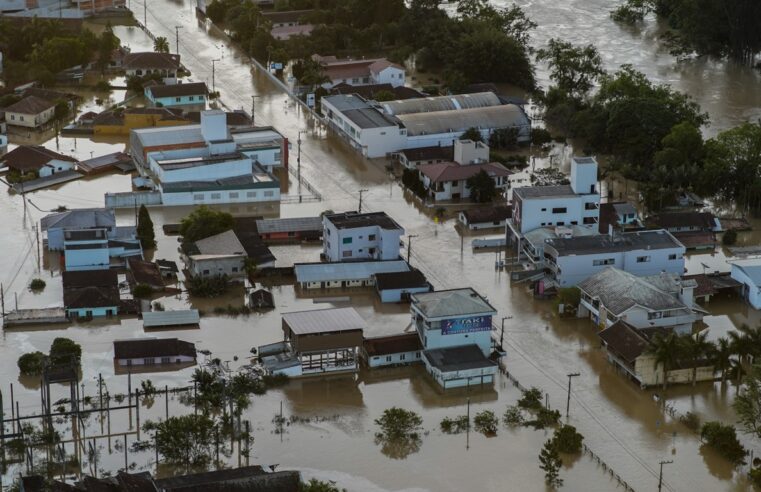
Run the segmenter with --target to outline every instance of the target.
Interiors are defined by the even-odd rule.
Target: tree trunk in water
[[[692,383],[693,387],[696,386],[697,364],[693,367],[692,376]]]

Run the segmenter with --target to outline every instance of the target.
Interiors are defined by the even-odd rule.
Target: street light
[[[183,28],[183,26],[176,25],[175,27],[176,35],[176,52],[179,56],[179,29]]]
[[[663,476],[663,466],[666,464],[672,464],[674,460],[671,460],[667,461],[661,461],[659,462],[660,466],[659,479],[658,487],[658,491],[661,492],[662,488]]]
[[[407,255],[407,263],[409,264],[411,252],[411,242],[412,238],[415,238],[419,236],[417,235],[408,235]]]
[[[581,376],[580,375],[580,373],[576,372],[578,373],[571,373],[567,374],[568,378],[568,383],[567,402],[566,417],[570,416],[569,415],[570,402],[571,386],[571,381],[573,377]]]
[[[212,65],[212,91],[215,95],[216,94],[215,83],[215,63],[219,61],[221,61],[221,59],[213,59],[212,61],[211,59]]]

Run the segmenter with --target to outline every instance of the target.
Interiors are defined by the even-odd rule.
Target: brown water
[[[702,449],[694,434],[664,415],[653,400],[653,391],[642,391],[619,375],[605,360],[592,325],[585,320],[559,320],[551,314],[551,303],[535,301],[523,286],[511,287],[507,275],[494,271],[494,253],[472,253],[467,237],[462,251],[452,218],[436,225],[432,220],[432,209],[423,207],[390,181],[384,163],[361,160],[337,138],[328,135],[262,75],[253,70],[216,30],[196,20],[190,1],[151,0],[148,5],[148,28],[174,41],[174,25],[180,25],[180,51],[195,80],[212,81],[208,59],[218,58],[216,84],[227,106],[251,108],[251,94],[256,94],[256,124],[272,124],[295,143],[298,130],[306,130],[302,147],[302,173],[323,194],[324,202],[239,212],[287,217],[315,215],[326,209],[356,209],[359,189],[366,188],[364,210],[385,210],[413,234],[412,264],[424,271],[436,288],[474,286],[507,317],[507,367],[525,386],[538,385],[548,392],[552,407],[563,408],[567,372],[582,372],[574,381],[570,420],[586,437],[587,444],[637,490],[656,488],[658,460],[674,459],[666,470],[666,490],[743,490],[748,487],[741,476],[709,450]],[[545,490],[536,455],[547,437],[543,432],[501,429],[496,439],[471,434],[469,450],[463,436],[442,436],[437,427],[441,418],[465,413],[465,393],[442,395],[421,370],[412,368],[360,374],[358,378],[314,379],[292,382],[286,387],[257,398],[244,417],[252,421],[256,439],[250,463],[276,463],[335,480],[352,490]],[[657,80],[673,82],[678,88],[703,87],[694,93],[719,125],[729,126],[757,112],[761,96],[748,89],[746,98],[737,102],[738,92],[726,89],[729,80],[741,86],[758,83],[751,71],[702,61],[704,73],[684,69],[658,50],[652,37],[656,27],[650,24],[641,32],[624,31],[608,21],[609,2],[520,2],[540,25],[535,37],[540,44],[551,35],[565,34],[576,43],[596,41],[607,63],[631,62]],[[97,374],[102,373],[112,393],[126,391],[126,377],[113,375],[112,340],[145,336],[139,320],[123,319],[118,322],[96,322],[50,331],[7,331],[0,340],[0,374],[6,375],[0,388],[7,399],[8,383],[13,382],[24,413],[39,410],[39,397],[32,382],[19,379],[15,361],[19,353],[47,349],[55,336],[69,336],[83,345],[86,394],[94,394]],[[280,312],[331,306],[296,294],[291,286],[275,286],[276,311],[244,317],[203,317],[200,329],[153,333],[148,336],[175,336],[193,342],[234,366],[244,363],[251,347],[280,339]],[[41,272],[49,286],[39,295],[23,288],[37,272],[33,225],[44,214],[29,204],[26,215],[19,196],[1,194],[0,205],[6,213],[0,276],[7,293],[18,292],[20,307],[60,305],[61,288],[57,273]],[[386,457],[373,442],[373,419],[392,404],[421,412],[427,432],[420,450],[403,461]],[[73,207],[101,206],[103,191],[128,191],[129,176],[112,175],[82,180],[28,195],[30,202],[45,211],[64,203]],[[680,411],[695,410],[705,419],[734,420],[728,405],[735,388],[705,384],[671,389],[665,395]],[[407,326],[409,317],[404,306],[381,306],[370,292],[352,295],[352,304],[368,322],[370,335],[398,332]],[[567,490],[613,490],[616,484],[597,464],[584,456],[563,472]],[[705,320],[713,327],[727,329],[760,317],[733,299],[709,304],[712,315]],[[499,414],[518,397],[518,391],[502,377],[490,391],[471,393],[472,412],[489,407]],[[82,158],[124,148],[124,142],[93,142],[83,139],[61,139],[61,148]],[[339,417],[290,427],[280,440],[271,421],[283,401],[285,415]],[[280,266],[317,259],[318,247],[284,246],[273,248]],[[134,377],[133,385],[148,377],[158,386],[186,384],[193,369]],[[140,29],[117,27],[115,32],[134,49],[149,49],[152,43]],[[701,273],[703,261],[726,271],[723,253],[689,258],[690,273]],[[160,236],[155,258],[179,259],[177,238]],[[152,209],[157,232],[164,223],[177,222],[188,209]],[[190,304],[208,311],[216,305],[243,304],[241,290],[215,301],[190,300]],[[101,451],[101,468],[121,467],[121,452]],[[188,306],[186,295],[159,299],[168,309]],[[165,407],[159,399],[140,418],[161,418]],[[126,430],[126,417],[113,414],[112,429]],[[153,459],[150,452],[129,457],[143,467]],[[710,103],[727,92],[732,104]],[[119,212],[119,221],[132,221],[133,211]],[[558,147],[551,152],[567,157],[573,149]],[[142,2],[133,0],[136,14],[142,19]],[[170,401],[170,412],[180,411],[179,402]],[[548,165],[547,156],[540,156],[536,166]],[[295,147],[290,162],[295,166]]]

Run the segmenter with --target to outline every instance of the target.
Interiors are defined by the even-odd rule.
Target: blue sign
[[[441,322],[442,332],[443,335],[458,334],[478,332],[491,330],[491,316],[479,316],[477,317],[445,320]]]

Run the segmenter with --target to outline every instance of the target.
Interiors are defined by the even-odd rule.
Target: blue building
[[[108,229],[104,228],[68,230],[63,231],[63,242],[65,269],[71,271],[109,269],[111,257],[123,258],[135,256],[142,258],[142,250],[139,240],[134,238],[134,228],[124,228],[127,233],[126,237],[110,234]]]
[[[171,85],[148,85],[144,90],[144,94],[149,103],[154,106],[173,108],[181,108],[187,110],[205,110],[208,93],[208,89],[205,83],[199,82],[197,83],[182,83]]]
[[[71,319],[88,319],[98,317],[109,317],[119,315],[121,300],[118,285],[118,274],[113,270],[96,270],[94,271],[67,271],[62,274],[64,293],[64,306],[67,316]]]

